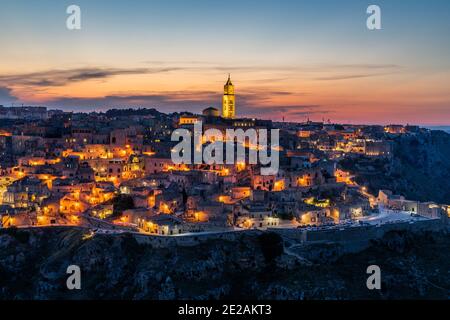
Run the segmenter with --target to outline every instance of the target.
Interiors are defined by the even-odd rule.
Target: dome
[[[204,116],[211,117],[219,117],[220,115],[219,110],[215,108],[211,107],[204,109],[202,113],[203,113]]]

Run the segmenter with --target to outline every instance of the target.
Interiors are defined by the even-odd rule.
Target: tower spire
[[[231,74],[229,73],[228,79],[224,87],[223,105],[222,110],[222,115],[224,118],[233,119],[235,116],[235,97],[234,86],[231,81]]]
[[[229,72],[227,83],[226,81],[226,86],[232,86],[233,85],[231,81],[231,75]]]

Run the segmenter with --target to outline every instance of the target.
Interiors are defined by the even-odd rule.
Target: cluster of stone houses
[[[433,202],[422,202],[418,201],[408,200],[403,196],[394,194],[389,190],[380,190],[377,199],[379,206],[390,210],[407,212],[416,215],[433,219],[441,219],[446,220],[450,217],[450,213],[449,206],[445,205],[440,205]]]
[[[337,162],[341,157],[361,154],[370,157],[390,157],[392,152],[390,140],[382,138],[387,134],[403,134],[406,130],[386,129],[382,127],[342,126],[308,122],[303,124],[275,123],[253,119],[222,119],[213,108],[207,108],[202,115],[182,114],[165,115],[153,110],[109,111],[105,113],[78,114],[55,112],[47,116],[18,121],[11,125],[0,128],[0,219],[2,227],[57,224],[76,225],[86,223],[86,217],[106,221],[113,225],[159,235],[176,235],[181,233],[222,230],[237,228],[260,228],[337,223],[369,214],[375,205],[353,180],[352,174],[337,168]],[[277,175],[262,175],[259,165],[250,165],[247,161],[224,165],[219,164],[209,165],[173,164],[170,154],[174,144],[169,137],[175,128],[191,129],[197,121],[203,121],[205,129],[215,128],[222,131],[228,128],[280,128],[280,166]],[[418,203],[395,196],[386,191],[379,191],[378,204],[430,217],[438,217],[446,208],[430,203]],[[132,200],[133,206],[120,212],[115,211],[116,200],[124,195]],[[42,112],[34,109],[29,112]]]

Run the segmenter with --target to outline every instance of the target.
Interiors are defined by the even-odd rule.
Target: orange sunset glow
[[[64,11],[64,4],[52,5],[50,0],[42,3],[47,9],[44,15],[21,1],[7,4],[9,12],[26,18],[26,22],[0,14],[2,29],[10,32],[0,34],[2,44],[0,71],[0,105],[43,105],[68,111],[101,111],[109,108],[138,107],[156,108],[163,112],[185,111],[198,112],[209,106],[218,107],[221,103],[221,89],[225,75],[231,72],[236,86],[236,103],[242,116],[281,120],[303,121],[307,119],[354,123],[445,125],[450,117],[450,94],[447,84],[450,80],[449,47],[445,32],[449,27],[444,11],[437,8],[449,4],[437,2],[433,19],[424,13],[422,3],[412,3],[409,16],[417,24],[411,29],[400,4],[390,4],[382,31],[369,31],[365,26],[365,7],[352,0],[340,5],[324,0],[324,5],[334,9],[321,12],[318,5],[289,1],[268,21],[274,3],[265,2],[256,7],[248,3],[239,5],[239,11],[226,22],[219,24],[214,20],[220,9],[216,3],[206,3],[193,9],[179,2],[170,6],[160,2],[151,5],[137,0],[132,9],[116,2],[109,7],[106,14],[98,2],[80,1],[79,5],[85,13],[82,30],[71,32],[59,25],[58,15]],[[232,37],[223,45],[224,35]]]

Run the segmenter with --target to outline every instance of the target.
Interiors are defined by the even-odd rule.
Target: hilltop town
[[[154,109],[113,109],[106,112],[79,113],[50,110],[44,107],[0,107],[0,228],[23,228],[61,226],[86,228],[94,234],[130,232],[149,236],[174,237],[235,232],[253,229],[266,230],[296,230],[307,232],[326,230],[337,232],[344,229],[396,223],[419,223],[429,221],[446,224],[450,215],[450,201],[444,193],[436,199],[449,200],[444,203],[416,198],[410,199],[382,185],[381,177],[394,172],[396,159],[394,152],[395,142],[406,137],[417,142],[432,135],[431,131],[415,126],[391,125],[387,126],[334,124],[330,122],[312,122],[294,123],[236,117],[234,86],[229,78],[225,85],[222,112],[215,108],[207,108],[201,114],[185,113],[164,114]],[[228,129],[279,129],[279,169],[277,175],[262,175],[260,166],[243,161],[232,164],[175,164],[172,160],[171,151],[176,143],[171,138],[173,131],[180,128],[190,130],[201,121],[204,130],[216,129],[222,132]],[[244,143],[248,152],[255,148],[251,143]],[[212,142],[203,139],[204,146]]]

